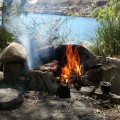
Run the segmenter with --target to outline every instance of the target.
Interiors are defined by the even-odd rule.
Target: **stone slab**
[[[89,86],[85,87],[81,87],[80,92],[82,95],[90,96],[94,93],[95,89],[95,86]]]
[[[98,88],[95,92],[95,94],[96,94],[98,99],[107,100],[109,99],[112,103],[119,104],[120,104],[120,96],[115,94],[109,93],[111,94],[102,94],[102,91],[99,89]]]
[[[13,108],[19,104],[23,102],[23,98],[19,91],[15,89],[11,88],[3,88],[1,89],[0,90],[0,110],[6,109]]]

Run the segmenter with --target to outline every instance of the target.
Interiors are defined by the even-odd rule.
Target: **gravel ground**
[[[101,100],[96,100],[95,97],[88,97],[82,96],[79,92],[74,89],[71,89],[71,98],[69,99],[61,99],[53,95],[43,92],[34,91],[30,91],[26,92],[25,97],[24,95],[24,100],[23,104],[19,107],[15,109],[7,111],[0,111],[0,120],[120,120],[120,106],[118,105],[110,104],[106,102],[106,104],[101,104],[103,103],[99,101]]]

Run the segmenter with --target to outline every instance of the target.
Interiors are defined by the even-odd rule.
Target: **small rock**
[[[0,81],[4,79],[4,73],[0,71]]]
[[[86,107],[73,107],[73,113],[78,116],[83,116],[88,114],[91,113],[91,109],[89,109]]]
[[[95,89],[95,86],[90,86],[88,87],[83,87],[80,89],[80,93],[83,95],[90,96],[94,93]]]

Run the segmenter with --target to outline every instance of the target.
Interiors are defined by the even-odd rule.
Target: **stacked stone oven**
[[[36,90],[36,89],[39,90],[46,87],[46,85],[50,86],[52,80],[47,73],[42,74],[42,78],[41,76],[41,72],[39,71],[29,71],[25,72],[25,68],[26,56],[27,54],[24,47],[20,44],[13,42],[3,50],[0,56],[0,62],[2,63],[3,67],[3,74],[1,71],[0,74],[0,79],[2,80],[4,76],[4,80],[5,82],[14,84],[24,81],[30,82],[28,83],[27,83],[30,88]],[[81,45],[78,52],[81,60],[81,65],[82,63],[84,67],[84,71],[87,72],[88,80],[95,84],[97,86],[99,86],[101,80],[102,81],[108,81],[115,75],[116,75],[115,79],[112,82],[112,89],[113,93],[116,93],[120,95],[119,89],[120,83],[119,81],[120,79],[119,71],[120,61],[119,59],[114,59],[108,58],[104,59],[104,57],[99,57],[92,54],[84,47],[82,46]],[[58,61],[60,66],[64,66],[64,65],[66,61],[65,53],[66,49],[66,45],[60,45],[56,47],[54,46],[48,46],[44,48],[35,51],[39,54],[39,55],[42,62],[44,64],[51,62],[54,60],[56,60]],[[49,76],[45,79],[50,78],[48,82],[47,80],[42,82],[41,81],[43,76]],[[22,76],[28,75],[29,81],[27,81],[28,80],[22,77]],[[74,49],[76,45],[73,45],[73,49]],[[31,74],[26,74],[27,72]],[[22,83],[25,84],[25,82]],[[111,74],[108,73],[110,72]]]
[[[3,71],[4,75],[4,79],[7,83],[11,83],[13,84],[17,82],[19,78],[22,74],[21,70],[26,60],[26,53],[25,48],[21,45],[17,43],[14,42],[12,43],[7,47],[3,50],[0,56],[0,61],[2,65],[2,68],[1,68]]]
[[[81,45],[78,51],[78,53],[80,57],[81,63],[83,66],[84,67],[83,70],[86,74],[87,71],[89,81],[94,83],[96,86],[99,85],[101,78],[100,64],[99,66],[98,64],[101,60],[99,59],[88,51],[87,49],[82,46]],[[63,67],[66,63],[66,46],[68,45],[60,45],[55,47],[53,46],[48,46],[38,50],[35,52],[39,52],[38,53],[43,64],[43,68],[45,64],[46,67],[48,65],[45,63],[49,63],[53,61],[54,60],[58,61],[58,66]],[[39,90],[45,88],[44,86],[45,86],[46,85],[48,90],[51,92],[52,91],[54,91],[51,86],[52,86],[52,84],[51,82],[53,78],[51,78],[50,72],[46,73],[44,72],[40,72],[40,70],[39,69],[35,70],[37,69],[30,71],[30,88],[39,89]],[[72,47],[73,49],[78,45],[73,45]],[[44,53],[48,53],[49,50],[49,54],[42,54]],[[78,84],[82,86],[82,83]],[[47,79],[46,77],[47,75]],[[45,82],[45,85],[44,84]]]
[[[0,55],[0,73],[0,110],[4,110],[14,108],[17,106],[21,105],[23,101],[23,96],[25,85],[24,85],[26,81],[25,77],[20,77],[23,76],[21,70],[23,67],[26,60],[26,53],[25,48],[21,45],[17,43],[13,42],[4,49]]]
[[[7,83],[10,83],[15,84],[20,82],[20,80],[21,76],[26,75],[25,73],[25,69],[26,55],[27,55],[24,47],[20,44],[14,42],[12,43],[4,49],[2,53],[1,52],[0,60],[3,65],[4,78]],[[85,72],[88,71],[88,74],[89,80],[95,83],[99,83],[100,81],[100,67],[96,65],[98,61],[97,57],[92,54],[85,48],[81,46],[80,47],[78,52],[81,60],[81,64],[85,65],[84,66],[84,70]],[[66,56],[65,58],[66,49],[66,45],[60,45],[56,47],[52,46],[48,46],[44,48],[35,51],[38,53],[43,64],[51,62],[54,60],[56,60],[59,62],[59,66],[64,66],[66,62]],[[30,79],[29,84],[31,89],[40,89],[44,86],[45,86],[43,81],[41,84],[42,78],[40,77],[41,75],[41,73],[37,71],[32,72],[26,71],[30,73]],[[73,50],[76,46],[77,45],[73,45]],[[46,76],[47,74],[49,78],[49,76],[47,73]],[[51,80],[47,81],[48,82]],[[38,64],[39,66],[39,63]]]

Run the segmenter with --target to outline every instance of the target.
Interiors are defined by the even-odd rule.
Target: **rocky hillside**
[[[50,1],[46,0],[37,0],[39,1],[35,4],[31,4],[29,3],[25,4],[25,10],[28,12],[43,13],[55,14],[66,15],[84,16],[90,16],[91,12],[96,8],[98,7],[102,7],[106,4],[106,0],[48,0]]]

